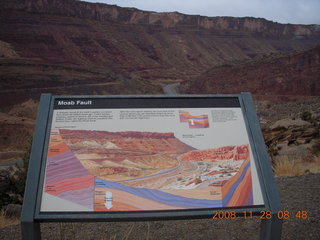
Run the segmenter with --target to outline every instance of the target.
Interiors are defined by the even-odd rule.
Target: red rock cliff
[[[167,28],[182,26],[193,27],[200,27],[205,29],[239,31],[246,31],[259,33],[264,35],[279,36],[298,36],[296,37],[316,35],[320,36],[320,27],[316,25],[304,25],[282,24],[273,22],[260,18],[256,18],[246,17],[242,18],[226,17],[208,17],[196,15],[187,15],[176,12],[162,13],[143,11],[133,8],[121,8],[114,5],[100,4],[96,4],[74,0],[5,0],[0,3],[0,9],[11,9],[52,14],[57,14],[61,15],[92,19],[100,21],[115,21],[130,24],[139,24],[160,25]]]

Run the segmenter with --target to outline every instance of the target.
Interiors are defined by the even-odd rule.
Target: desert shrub
[[[23,117],[27,118],[34,119],[36,118],[38,103],[35,101],[31,99],[29,99],[29,100],[20,104],[13,106],[11,110],[9,111],[9,115],[15,116],[18,117]]]
[[[7,218],[5,215],[3,210],[1,210],[0,213],[0,228],[2,228],[13,225],[19,224],[19,218]]]
[[[313,155],[312,154],[309,154],[305,155],[302,159],[303,162],[307,163],[314,162],[314,158],[315,159]]]
[[[275,145],[277,144],[271,143],[268,145],[267,146],[268,153],[271,159],[272,164],[274,161],[275,156],[279,155],[278,154],[278,150],[279,150],[278,146]]]
[[[303,111],[305,112],[302,112],[300,116],[302,120],[307,121],[311,121],[312,119],[312,113],[308,111]]]
[[[319,170],[320,173],[320,156],[316,156],[315,159],[315,163],[317,167]]]
[[[299,164],[297,164],[296,159],[292,159],[287,156],[280,156],[282,157],[278,157],[274,162],[273,169],[275,175],[278,176],[298,176],[303,174],[304,172],[302,168],[301,168]]]
[[[7,169],[0,170],[0,209],[10,204],[22,204],[23,198],[26,179],[29,161],[31,148],[31,139],[30,139],[26,148],[25,154],[23,158],[23,166],[21,167],[17,165],[15,167],[11,167]]]
[[[21,205],[15,204],[9,204],[2,209],[4,217],[9,218],[19,218],[21,213]]]
[[[5,206],[12,203],[15,204],[21,204],[22,202],[22,197],[19,193],[18,195],[19,190],[16,189],[16,179],[17,181],[15,174],[17,173],[12,169],[14,168],[8,168],[10,169],[2,170],[0,173],[0,178],[1,182],[0,187],[0,207],[1,209]]]
[[[10,203],[11,199],[10,195],[9,194],[10,183],[9,176],[9,171],[5,170],[1,170],[0,173],[0,209],[2,209],[2,207]]]
[[[320,141],[317,142],[312,146],[311,151],[312,154],[318,156],[320,156]]]

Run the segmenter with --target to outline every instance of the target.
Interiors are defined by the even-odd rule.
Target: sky
[[[258,17],[281,23],[304,24],[320,24],[320,0],[84,0],[87,2],[97,2],[117,5],[121,7],[134,7],[143,10],[161,12],[172,12],[176,11],[181,13],[194,15],[213,16],[252,17]]]

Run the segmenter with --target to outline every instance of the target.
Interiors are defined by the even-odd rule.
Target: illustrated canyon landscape
[[[52,130],[48,154],[45,187],[44,192],[84,206],[89,211],[120,211],[210,208],[246,206],[253,206],[253,202],[250,166],[250,157],[248,145],[236,146],[228,146],[215,149],[197,150],[187,145],[175,138],[173,133],[123,132],[90,131],[84,130],[65,130],[61,129],[57,131]],[[105,197],[110,194],[110,206]]]

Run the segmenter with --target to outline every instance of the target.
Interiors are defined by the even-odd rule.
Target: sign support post
[[[257,152],[260,153],[255,157],[259,158],[259,161],[261,169],[261,174],[264,180],[263,183],[266,190],[265,192],[268,199],[269,209],[271,212],[271,219],[262,219],[261,224],[260,239],[267,240],[277,239],[281,239],[282,228],[282,224],[283,220],[278,218],[278,212],[281,211],[280,198],[274,178],[273,173],[271,168],[268,154],[263,140],[263,136],[259,124],[259,120],[256,113],[252,97],[250,93],[242,93],[242,97],[247,117],[250,127],[253,143]]]
[[[29,239],[37,240],[41,240],[41,236],[40,223],[32,221],[33,222],[27,222],[23,221],[25,222],[21,222],[21,228],[22,240],[31,240]]]
[[[282,224],[283,220],[279,219],[278,218],[277,214],[272,214],[272,219],[265,219],[261,220],[260,239],[265,240],[281,239],[282,228]]]
[[[38,112],[32,145],[32,150],[30,156],[28,171],[25,188],[24,198],[21,217],[21,231],[23,240],[32,239],[34,240],[41,239],[40,223],[35,221],[35,216],[36,202],[38,190],[38,186],[41,168],[41,164],[43,155],[43,150],[47,129],[47,122],[50,108],[51,94],[43,94],[41,97],[38,109]]]

